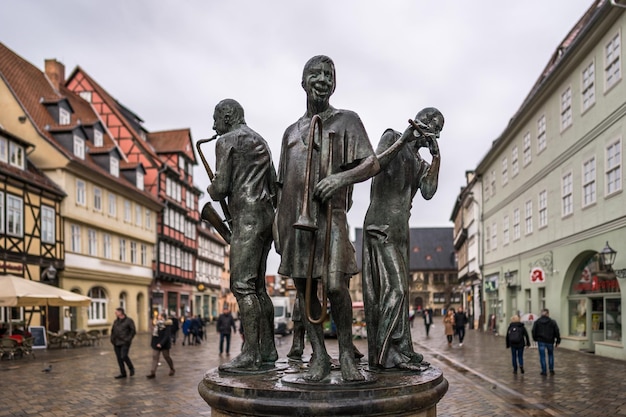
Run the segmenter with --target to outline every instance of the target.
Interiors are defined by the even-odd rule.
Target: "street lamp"
[[[52,265],[54,264],[50,264],[48,268],[47,268],[42,272],[41,277],[43,281],[49,281],[51,282],[55,281],[57,274],[57,269]]]
[[[612,271],[612,266],[615,260],[617,252],[609,246],[608,241],[607,241],[605,246],[599,253],[601,261],[604,266],[608,271]]]

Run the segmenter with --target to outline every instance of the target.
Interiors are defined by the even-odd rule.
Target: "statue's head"
[[[427,126],[428,130],[432,133],[440,133],[443,128],[444,124],[444,117],[442,113],[436,108],[432,107],[428,107],[419,111],[416,116],[415,119],[417,122]]]
[[[233,127],[243,124],[245,124],[244,112],[243,108],[236,100],[230,99],[224,99],[216,105],[214,113],[214,123],[213,128],[219,136],[232,130]]]
[[[336,85],[336,76],[334,63],[330,57],[323,55],[317,55],[308,60],[304,67],[301,85],[306,92],[307,96],[315,100],[327,101],[334,92]]]

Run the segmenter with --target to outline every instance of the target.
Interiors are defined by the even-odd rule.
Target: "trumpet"
[[[201,212],[201,219],[206,221],[214,227],[219,234],[223,237],[226,242],[230,244],[232,233],[232,218],[227,204],[225,200],[220,200],[219,202],[225,217],[224,221],[210,203],[212,202],[207,202],[204,206]],[[218,135],[217,134],[210,138],[201,139],[196,142],[196,148],[209,178],[212,182],[215,176],[208,163],[201,149],[201,145],[217,139]]]
[[[320,317],[316,319],[312,317],[311,308],[311,299],[313,276],[313,270],[316,248],[316,238],[312,239],[307,268],[305,299],[305,311],[306,317],[312,324],[319,324],[323,323],[327,316],[325,305],[327,297],[326,289],[330,256],[330,245],[332,226],[332,207],[331,200],[326,201],[326,226],[324,243],[323,270],[321,279],[322,301],[322,308]],[[311,120],[311,124],[307,141],[308,145],[307,162],[305,172],[306,183],[304,191],[301,211],[297,222],[292,226],[296,229],[310,232],[317,234],[318,226],[311,216],[309,202],[311,184],[313,151],[316,146],[314,140],[316,128],[318,133],[320,148],[322,141],[322,121],[319,115],[314,115]],[[332,140],[335,132],[329,132],[328,161],[328,166],[326,170],[326,175],[330,175],[332,170],[333,151]],[[324,171],[324,167],[320,166],[320,170]],[[320,165],[323,159],[320,158]]]

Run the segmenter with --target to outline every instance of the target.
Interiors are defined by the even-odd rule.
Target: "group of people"
[[[543,309],[541,313],[541,317],[533,323],[532,332],[532,338],[537,344],[541,369],[541,375],[546,376],[548,371],[554,375],[554,349],[558,347],[561,341],[559,327],[555,320],[550,318],[548,309]],[[514,315],[511,319],[506,336],[506,347],[511,349],[511,354],[513,369],[513,373],[517,374],[518,368],[523,375],[524,371],[524,349],[530,346],[530,338],[524,324],[520,322],[520,316]],[[546,362],[546,352],[548,359],[547,364]]]
[[[462,307],[458,307],[458,309],[450,308],[447,311],[443,321],[445,329],[445,334],[448,342],[448,346],[452,346],[453,338],[454,336],[458,336],[459,340],[459,346],[462,347],[465,336],[465,331],[468,320],[467,314],[464,312]]]

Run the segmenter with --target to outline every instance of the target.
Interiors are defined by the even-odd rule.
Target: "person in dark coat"
[[[173,376],[175,373],[174,365],[170,356],[172,320],[165,320],[163,314],[159,313],[157,319],[154,325],[151,342],[151,346],[153,350],[151,372],[146,376],[149,380],[155,378],[160,355],[162,353],[165,360],[170,368],[169,376]]]
[[[135,370],[133,365],[128,355],[132,341],[136,333],[135,325],[133,320],[125,315],[124,309],[120,307],[115,310],[116,317],[117,317],[112,326],[110,340],[114,347],[115,352],[120,370],[120,374],[115,377],[116,379],[127,378],[125,363],[128,367],[130,376],[134,376]]]
[[[183,341],[182,344],[184,346],[186,342],[189,345],[191,345],[191,324],[192,322],[190,317],[185,317],[185,318],[182,324]]]
[[[559,328],[556,322],[549,317],[549,309],[543,309],[540,318],[533,324],[532,333],[533,340],[537,341],[541,368],[541,375],[547,375],[546,369],[545,350],[548,354],[548,365],[550,374],[554,374],[554,348],[558,347],[561,341]]]
[[[172,325],[171,330],[171,336],[172,342],[174,345],[176,344],[177,336],[180,326],[180,322],[178,318],[174,315],[172,315],[171,318]]]
[[[430,328],[433,323],[433,317],[434,313],[432,308],[428,307],[423,311],[423,318],[426,332],[426,336],[429,337],[429,332]]]
[[[524,365],[523,356],[525,347],[530,347],[530,342],[528,333],[523,323],[520,322],[520,318],[517,314],[511,318],[511,322],[508,328],[506,336],[506,347],[511,349],[511,353],[513,369],[513,374],[517,373],[518,365],[522,375],[524,372]]]
[[[202,324],[200,320],[199,316],[196,316],[191,319],[190,332],[192,336],[191,335],[191,340],[190,344],[197,345],[201,344],[201,332]]]
[[[224,351],[224,341],[226,342],[226,346],[225,350],[227,355],[229,355],[231,335],[232,331],[237,331],[234,318],[230,312],[228,305],[224,304],[223,312],[218,318],[216,325],[217,331],[220,335],[219,350],[220,356]]]
[[[465,335],[465,327],[468,322],[468,318],[462,307],[459,307],[454,316],[455,329],[455,333],[459,336],[459,346],[463,346],[463,342]]]

